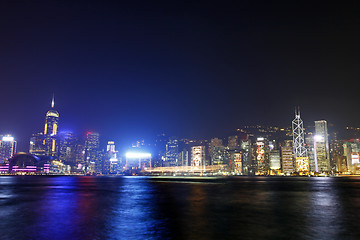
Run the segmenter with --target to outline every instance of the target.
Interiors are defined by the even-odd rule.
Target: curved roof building
[[[40,159],[35,156],[28,153],[20,152],[16,154],[10,159],[9,160],[9,172],[36,172],[37,170],[37,166],[40,160]]]

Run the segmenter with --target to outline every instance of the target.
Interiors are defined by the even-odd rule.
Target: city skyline
[[[272,125],[266,124],[262,124],[256,123],[239,126],[235,129],[228,129],[227,132],[223,132],[221,135],[207,134],[211,137],[193,136],[189,136],[179,135],[170,134],[164,131],[162,132],[153,133],[152,135],[140,134],[137,136],[133,136],[130,138],[122,138],[118,136],[111,138],[102,134],[100,134],[102,138],[99,146],[104,147],[108,141],[112,141],[114,140],[120,144],[117,145],[125,153],[127,148],[128,149],[138,141],[142,141],[146,139],[147,144],[152,144],[155,137],[160,134],[164,134],[164,133],[170,137],[175,136],[179,139],[187,139],[208,140],[219,137],[224,140],[228,136],[236,134],[237,130],[245,127],[250,126],[273,127],[282,128],[289,130],[291,129],[291,122],[286,126]],[[60,121],[60,129],[58,124],[59,118],[59,114],[55,107],[55,96],[53,93],[50,104],[50,110],[46,112],[44,135],[47,129],[49,118],[51,119],[50,121],[56,121],[55,125],[56,125],[54,134],[48,134],[47,140],[45,140],[49,146],[46,147],[48,152],[50,148],[54,148],[54,144],[52,143],[51,137],[56,137],[57,133],[63,134],[69,132],[74,135],[81,138],[85,139],[87,134],[92,132],[101,133],[95,129],[90,130],[88,129],[83,132],[78,132],[72,129],[63,129]],[[23,138],[19,138],[10,132],[6,132],[0,133],[0,135],[10,135],[13,137],[15,136],[18,146],[20,142],[20,147],[19,152],[29,152],[30,148],[29,142]],[[321,120],[316,120],[311,123],[307,123],[303,124],[303,128],[308,132],[310,127],[310,132],[315,130],[316,121],[320,121]],[[333,126],[333,131],[340,132],[351,126],[343,126],[339,128]],[[300,106],[295,107],[295,117],[300,115]],[[48,131],[52,132],[54,127],[50,126]],[[38,132],[33,131],[29,139]],[[53,119],[55,115],[56,120],[52,120]],[[51,116],[49,117],[49,112]],[[39,131],[40,133],[43,131]]]

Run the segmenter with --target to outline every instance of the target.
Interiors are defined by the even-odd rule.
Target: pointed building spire
[[[51,104],[51,108],[54,108],[54,103],[55,105],[54,98],[54,93],[53,95]]]
[[[296,107],[295,108],[295,116],[296,118],[300,118],[300,107],[298,106]]]

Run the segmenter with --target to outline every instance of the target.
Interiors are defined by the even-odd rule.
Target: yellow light
[[[45,124],[44,135],[48,134],[47,133],[47,123]]]
[[[55,140],[53,138],[52,143],[52,152],[55,152]]]
[[[54,123],[53,128],[53,135],[56,135],[57,133],[57,125],[58,124]]]

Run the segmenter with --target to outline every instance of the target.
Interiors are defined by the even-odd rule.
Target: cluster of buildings
[[[100,148],[100,137],[98,132],[87,132],[84,137],[79,137],[69,131],[59,131],[59,113],[54,107],[54,97],[50,107],[45,116],[44,131],[31,136],[28,153],[16,152],[16,140],[10,135],[0,135],[0,174],[94,174],[98,175],[117,174],[192,174],[229,175],[323,175],[346,174],[360,174],[360,128],[348,128],[344,129],[345,134],[334,131],[329,131],[327,121],[323,120],[315,121],[313,125],[305,128],[299,110],[295,110],[295,117],[290,128],[255,126],[247,126],[238,129],[230,136],[223,138],[214,138],[207,140],[181,139],[163,134],[158,135],[153,141],[147,143],[143,140],[137,141],[126,154],[121,154],[116,150],[114,141],[107,141],[106,148]]]
[[[43,132],[33,134],[30,139],[29,149],[29,153],[21,152],[16,153],[16,142],[11,135],[0,136],[1,139],[0,144],[0,173],[22,174],[96,174],[102,174],[119,173],[119,161],[117,157],[118,152],[115,149],[115,145],[114,141],[108,141],[107,149],[100,149],[99,133],[93,132],[87,132],[84,137],[77,137],[73,132],[67,131],[59,131],[59,113],[54,107],[54,99],[53,97],[50,109],[46,112]]]
[[[360,148],[360,128],[347,128],[341,133],[334,131],[329,132],[327,121],[323,120],[315,121],[312,126],[305,128],[300,115],[300,111],[296,110],[292,126],[287,128],[256,126],[247,126],[237,130],[235,134],[226,138],[213,138],[209,140],[191,140],[183,139],[179,140],[174,137],[165,139],[165,135],[161,135],[156,142],[161,147],[157,150],[153,160],[155,168],[149,172],[158,173],[171,172],[181,174],[191,172],[197,172],[215,174],[258,175],[284,175],[288,176],[311,175],[360,174],[360,164],[359,160]]]

